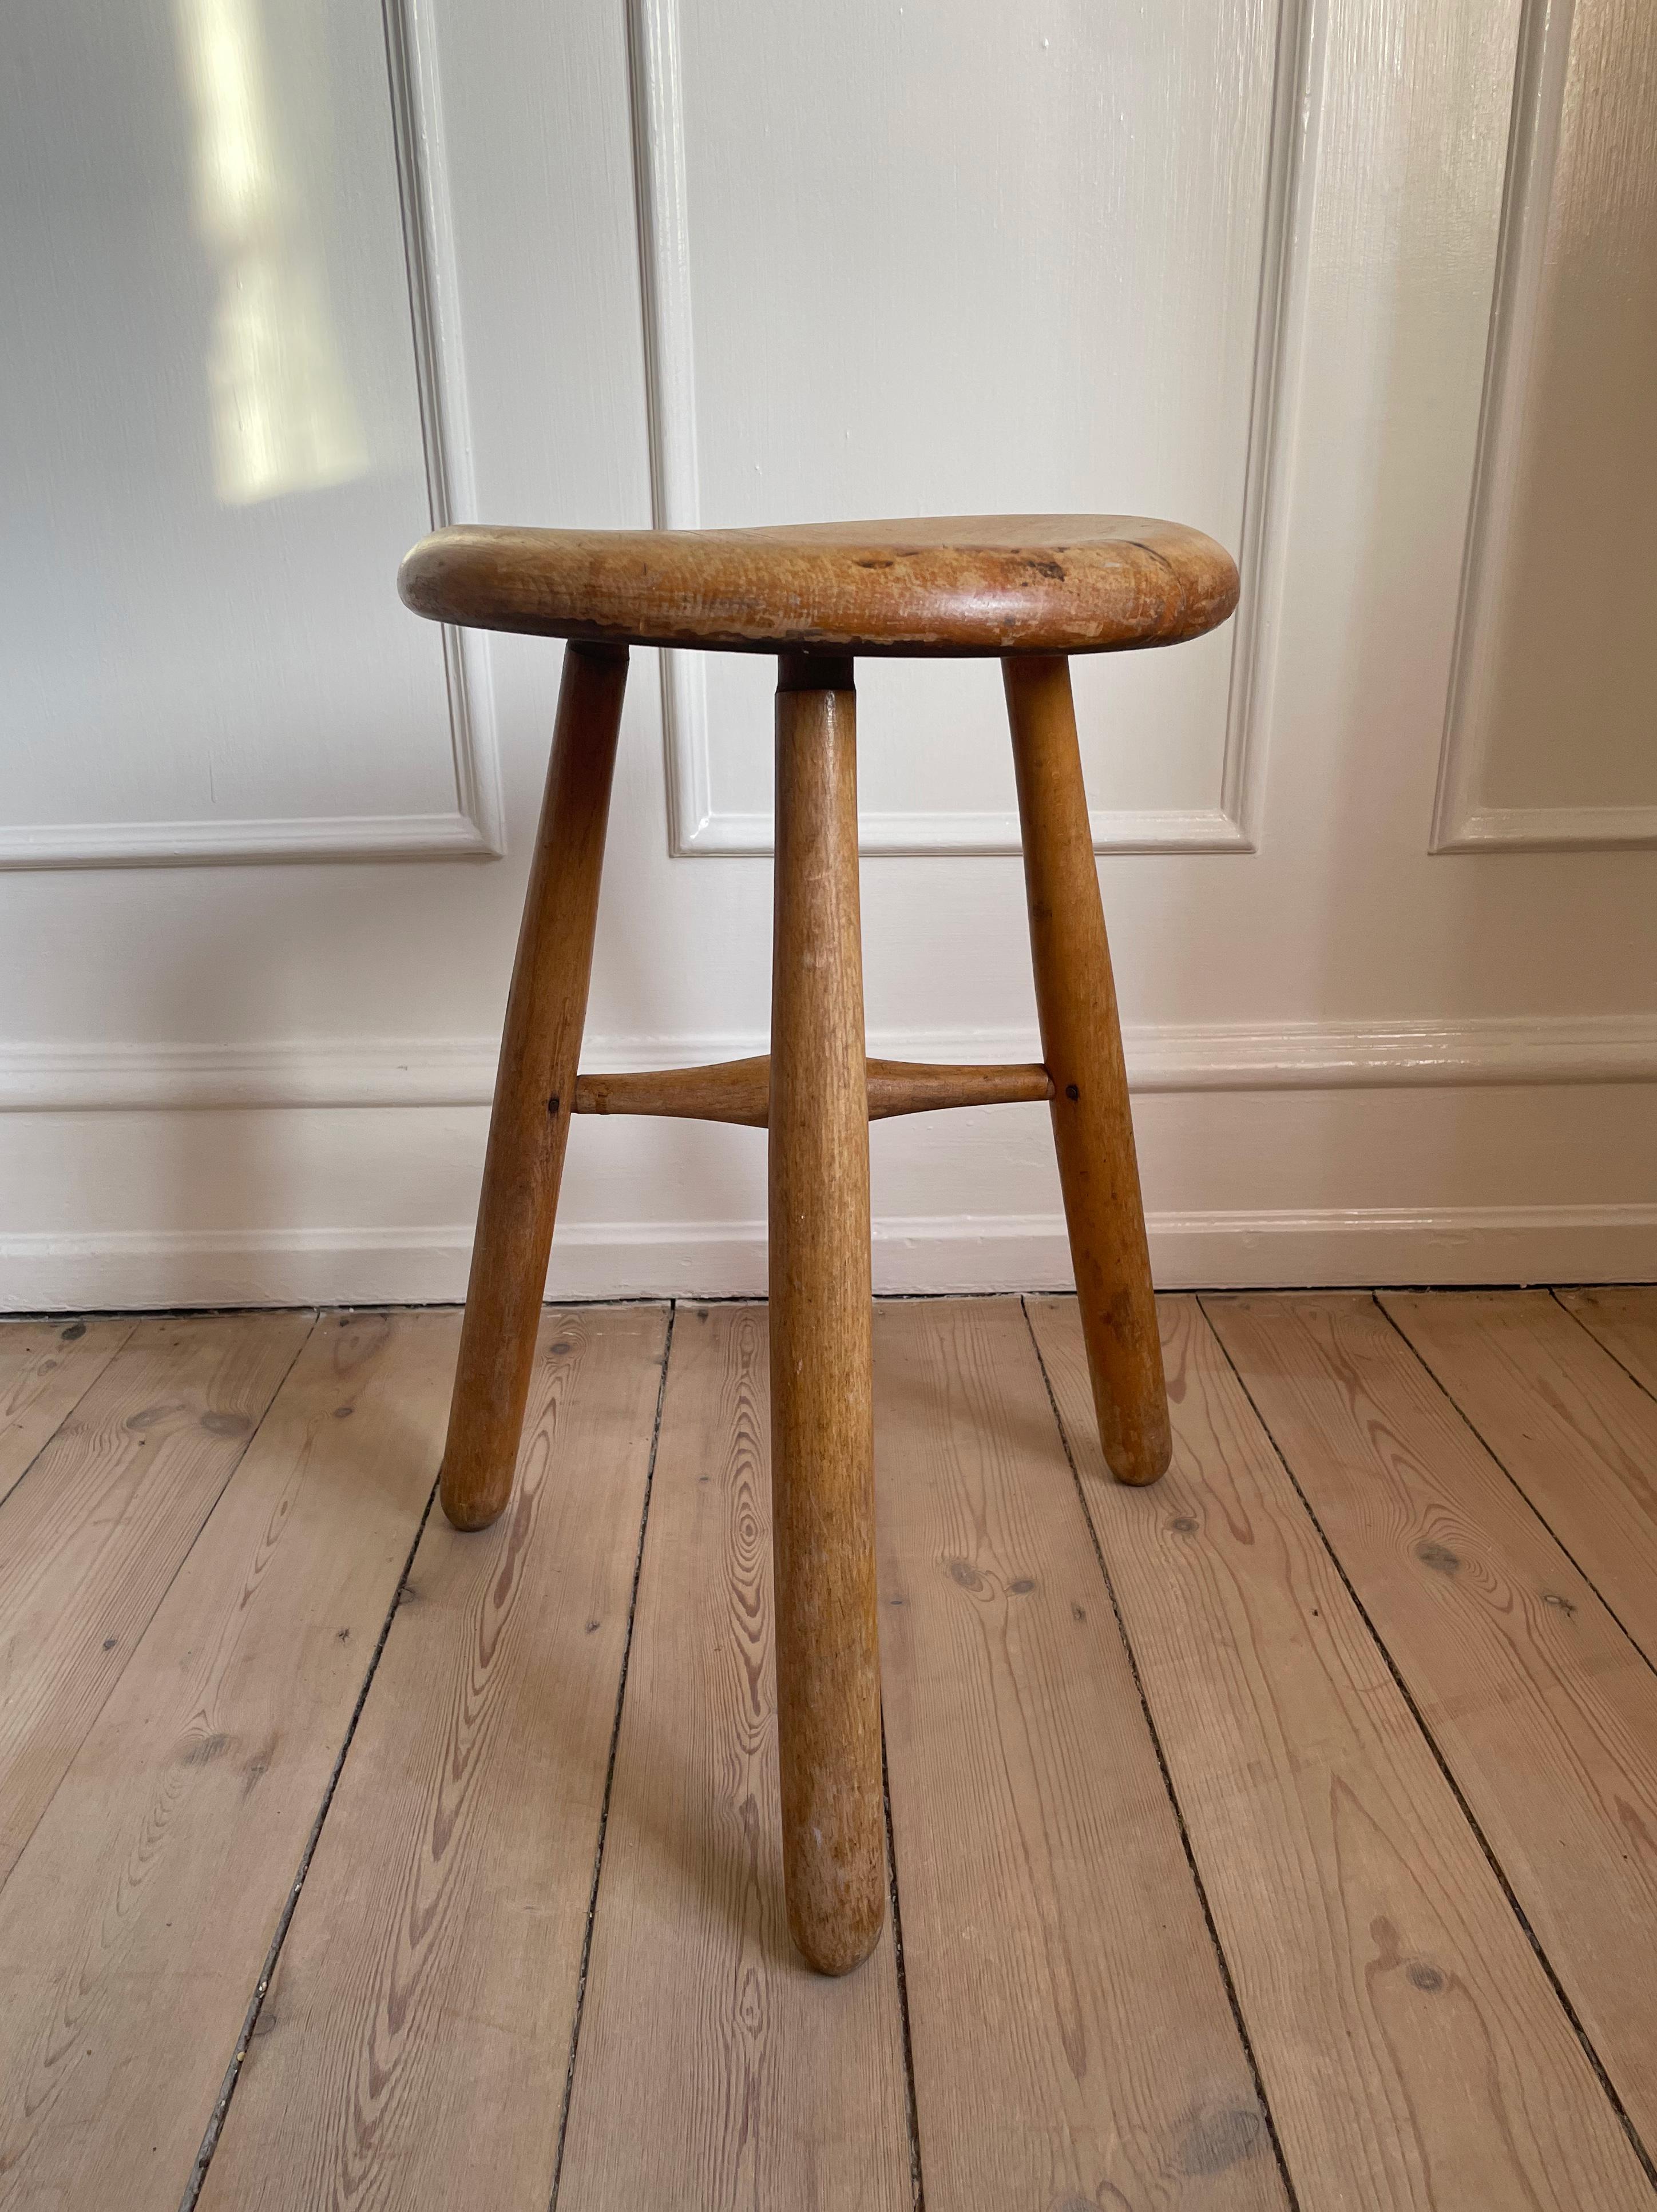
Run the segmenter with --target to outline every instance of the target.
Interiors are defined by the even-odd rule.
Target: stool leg
[[[1167,1470],[1173,1446],[1114,988],[1076,734],[1068,660],[1062,656],[1031,654],[1002,661],[1020,815],[1034,979],[1045,1060],[1054,1088],[1051,1113],[1099,1429],[1105,1457],[1118,1481],[1152,1483]]]
[[[785,1882],[789,1926],[796,1947],[819,1972],[844,1973],[870,1953],[882,1926],[886,1894],[873,1501],[872,1318],[867,1089],[861,954],[852,663],[790,654],[782,659],[776,708],[775,929],[769,1135],[770,1337],[777,1668]]]
[[[499,1516],[510,1496],[544,1292],[586,1009],[607,813],[628,663],[626,648],[567,645],[551,760],[509,999],[441,1486],[442,1508],[456,1528],[481,1528]]]

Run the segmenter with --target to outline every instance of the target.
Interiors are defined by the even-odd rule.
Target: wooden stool
[[[892,521],[726,532],[607,532],[465,527],[437,532],[408,554],[399,580],[405,604],[430,619],[568,640],[546,791],[509,1000],[442,1484],[442,1506],[457,1528],[489,1525],[510,1498],[571,1113],[649,1113],[740,1122],[769,1129],[770,1333],[777,1672],[785,1876],[789,1929],[813,1967],[839,1974],[864,1959],[880,1935],[886,1895],[873,1495],[869,1119],[994,1100],[1049,1100],[1101,1444],[1118,1480],[1152,1483],[1171,1457],[1168,1417],[1115,998],[1077,741],[1067,656],[1190,640],[1226,619],[1238,595],[1232,559],[1206,536],[1161,521],[1102,515]],[[773,997],[771,1056],[706,1068],[612,1076],[578,1073],[605,834],[630,645],[777,653]],[[1043,1066],[953,1067],[866,1060],[862,1010],[853,668],[854,655],[1001,657],[1011,722]]]

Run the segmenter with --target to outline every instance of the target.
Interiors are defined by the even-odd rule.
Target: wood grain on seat
[[[590,640],[752,651],[814,648],[868,654],[966,656],[1026,651],[1070,654],[1176,643],[1204,634],[1231,614],[1238,596],[1238,574],[1229,554],[1202,532],[1152,519],[1100,515],[896,520],[730,531],[605,532],[465,526],[442,530],[419,543],[403,561],[399,586],[405,602],[418,614],[461,625]]]

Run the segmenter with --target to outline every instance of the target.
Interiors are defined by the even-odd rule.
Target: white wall
[[[1556,535],[1592,542],[1605,477],[1536,463],[1563,414],[1608,446],[1636,439],[1605,395],[1649,388],[1650,319],[1609,319],[1624,367],[1609,381],[1550,301],[1620,296],[1580,266],[1599,209],[1635,259],[1652,210],[1599,140],[1592,70],[1617,79],[1624,145],[1657,114],[1630,0],[1180,0],[1179,6],[678,3],[591,0],[404,0],[402,172],[372,5],[197,0],[267,56],[268,127],[308,182],[277,243],[320,268],[361,431],[349,469],[308,415],[310,479],[235,495],[211,405],[226,374],[215,306],[235,225],[203,223],[202,70],[180,64],[177,9],[133,13],[99,133],[0,131],[26,287],[59,315],[32,323],[3,405],[23,520],[9,523],[8,823],[0,848],[0,1297],[9,1305],[459,1296],[464,1283],[493,1056],[557,678],[558,647],[504,637],[450,656],[391,597],[396,558],[426,514],[629,526],[934,508],[1142,507],[1210,527],[1242,554],[1248,588],[1237,624],[1196,648],[1095,664],[1080,685],[1158,1278],[1170,1283],[1613,1277],[1657,1273],[1657,1001],[1648,731],[1657,659],[1633,538],[1604,571],[1623,658],[1563,624],[1538,658],[1534,580]],[[760,1048],[769,996],[768,707],[759,670],[679,659],[664,687],[636,654],[595,962],[589,1065],[643,1065]],[[870,670],[863,684],[867,1000],[877,1049],[956,1058],[1028,1055],[1034,1026],[994,668]],[[764,1137],[689,1124],[577,1123],[551,1276],[555,1290],[752,1289],[763,1282]],[[876,1127],[877,1281],[911,1288],[1061,1281],[1066,1267],[1043,1111],[1015,1107]],[[42,111],[110,65],[93,7],[28,3]],[[1545,837],[1467,836],[1465,823],[1546,803]],[[414,340],[392,270],[399,212],[416,241]],[[1565,728],[1540,707],[1534,665],[1595,707]]]

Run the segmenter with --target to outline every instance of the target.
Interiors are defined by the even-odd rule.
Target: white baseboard
[[[1153,1214],[1148,1224],[1154,1276],[1161,1288],[1657,1280],[1657,1205]],[[34,1234],[0,1237],[0,1310],[10,1311],[459,1301],[465,1292],[472,1230],[461,1227]],[[758,1221],[566,1224],[557,1236],[547,1294],[552,1298],[764,1295],[765,1227]],[[1072,1280],[1061,1216],[894,1218],[875,1224],[875,1289],[889,1293],[1068,1289]]]
[[[365,1039],[261,1045],[0,1046],[0,1107],[23,1115],[94,1115],[90,1123],[12,1122],[12,1219],[64,1225],[0,1232],[0,1311],[456,1300],[464,1295],[472,1237],[469,1214],[496,1048],[490,1038]],[[1309,1182],[1276,1171],[1189,1178],[1183,1164],[1213,1144],[1195,1104],[1163,1107],[1156,1182],[1167,1196],[1374,1195],[1379,1177],[1358,1171],[1379,1130],[1402,1166],[1436,1157],[1421,1115],[1459,1110],[1447,1091],[1510,1085],[1496,1117],[1513,1164],[1476,1186],[1481,1197],[1569,1194],[1538,1170],[1568,1127],[1579,1151],[1611,1132],[1597,1188],[1649,1193],[1641,1100],[1591,1086],[1657,1083],[1657,1016],[1547,1018],[1161,1026],[1129,1034],[1130,1074],[1139,1093],[1277,1094],[1249,1108],[1252,1161],[1290,1158],[1310,1126],[1338,1123],[1334,1168],[1313,1149]],[[1153,1267],[1164,1286],[1657,1279],[1657,1207],[1604,1204],[1167,1212],[1151,1218]],[[986,1180],[981,1116],[957,1170],[938,1131],[935,1170],[887,1200],[959,1210],[888,1217],[876,1227],[876,1286],[896,1292],[1055,1287],[1070,1280],[1062,1223],[1019,1152],[1042,1152],[1036,1125],[1008,1121],[1008,1174]],[[555,1296],[746,1295],[764,1291],[765,1232],[758,1219],[674,1220],[570,1220],[556,1237],[550,1287]],[[764,1040],[738,1034],[591,1040],[586,1065],[630,1067],[740,1057]],[[989,1031],[871,1036],[871,1051],[893,1057],[1017,1061],[1036,1054],[1031,1035]],[[172,1229],[167,1218],[196,1161],[219,1218],[278,1221],[285,1194],[302,1190],[327,1225]],[[565,1194],[588,1216],[676,1204],[657,1162],[649,1194],[612,1168]],[[740,1177],[704,1202],[758,1211],[759,1186]],[[241,1126],[228,1109],[275,1110],[283,1127]],[[154,1223],[134,1226],[133,1190],[153,1191]],[[476,1109],[464,1123],[417,1109]],[[1006,1212],[970,1212],[993,1193]],[[1340,1106],[1302,1097],[1346,1093]],[[204,1123],[164,1118],[202,1110]],[[1233,1112],[1216,1099],[1215,1127]]]
[[[1430,1018],[1249,1025],[1220,1023],[1165,1024],[1128,1029],[1124,1039],[1131,1087],[1138,1093],[1573,1084],[1657,1080],[1657,1014],[1459,1019]],[[237,1044],[0,1042],[0,1111],[61,1111],[487,1105],[492,1094],[499,1039],[489,1036],[297,1040]],[[766,1051],[763,1033],[734,1032],[588,1039],[582,1064],[594,1072],[705,1064]],[[871,1033],[874,1056],[949,1061],[1024,1061],[1040,1056],[1033,1029]]]

